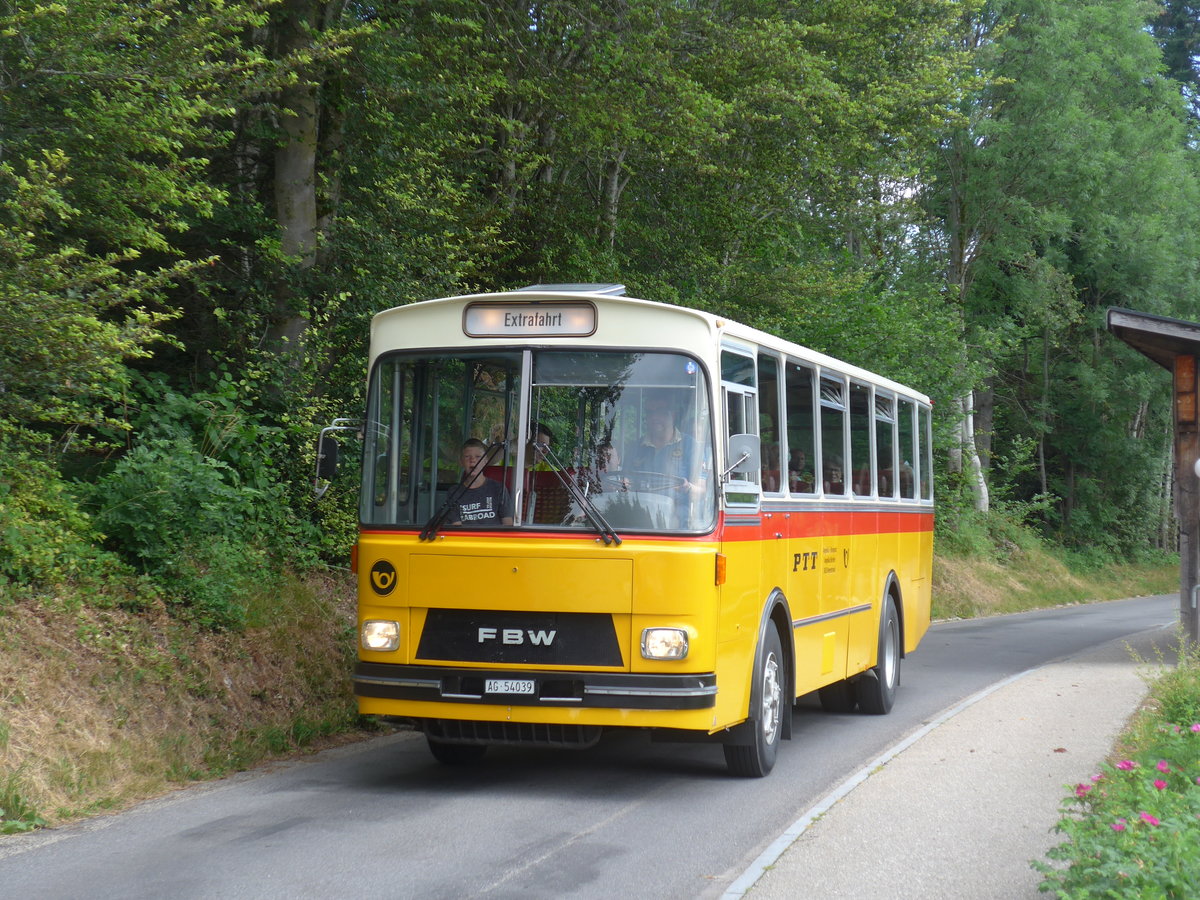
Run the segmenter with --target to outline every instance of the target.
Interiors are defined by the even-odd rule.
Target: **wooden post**
[[[1197,415],[1197,375],[1196,356],[1181,354],[1175,357],[1173,386],[1175,429],[1175,487],[1180,536],[1180,623],[1186,642],[1193,647],[1199,645],[1197,595],[1200,591],[1200,477],[1195,466],[1200,459],[1200,426]]]

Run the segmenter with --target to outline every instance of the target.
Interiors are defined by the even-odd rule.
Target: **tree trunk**
[[[960,179],[962,154],[952,145],[950,152],[951,187],[949,193],[946,220],[948,235],[947,281],[956,288],[960,315],[965,329],[965,297],[970,283],[974,241],[963,219],[963,211]],[[990,498],[985,471],[976,439],[975,391],[970,391],[958,401],[962,415],[957,446],[951,450],[950,465],[952,471],[967,471],[975,495],[974,504],[977,511],[986,512],[990,507]],[[991,407],[989,391],[988,404],[989,411]]]
[[[624,176],[624,161],[628,149],[621,149],[605,162],[603,172],[603,181],[601,198],[602,206],[601,216],[602,226],[601,239],[610,251],[615,247],[618,208],[621,193],[628,180],[628,176]]]
[[[960,443],[968,468],[969,479],[975,495],[975,507],[977,511],[986,512],[990,509],[990,495],[982,462],[977,448],[974,430],[975,423],[974,392],[972,391],[959,400],[961,406],[962,418],[960,428]]]
[[[303,359],[303,342],[309,319],[304,294],[298,290],[293,272],[303,272],[315,265],[317,249],[316,173],[319,113],[315,88],[302,78],[281,90],[278,100],[281,141],[275,153],[274,192],[276,220],[279,230],[282,253],[295,268],[282,274],[275,288],[275,309],[267,334],[268,345],[293,366],[298,366]],[[316,24],[319,4],[313,0],[286,0],[279,13],[275,33],[277,54],[283,57],[308,47],[308,29]]]

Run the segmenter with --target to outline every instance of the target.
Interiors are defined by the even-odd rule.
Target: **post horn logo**
[[[397,580],[397,573],[391,563],[385,560],[379,560],[371,568],[369,576],[372,589],[381,596],[386,596],[394,590]]]

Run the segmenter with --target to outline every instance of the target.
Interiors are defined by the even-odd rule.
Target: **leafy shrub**
[[[987,512],[981,512],[964,503],[943,503],[939,502],[938,515],[936,519],[936,539],[939,550],[961,556],[974,556],[1003,562],[1041,545],[1041,540],[1034,528],[1027,522],[1037,508],[1034,504],[996,501]]]
[[[0,421],[0,576],[22,584],[55,585],[71,580],[93,580],[120,571],[119,559],[99,548],[97,529],[71,488],[45,459],[30,449],[19,448],[10,437],[19,431],[10,424]],[[37,436],[23,433],[25,448],[36,446]]]
[[[237,628],[244,622],[246,594],[264,578],[267,549],[272,543],[274,526],[284,518],[277,491],[246,486],[232,467],[201,453],[187,437],[173,440],[155,440],[134,449],[93,487],[98,509],[96,520],[114,546],[158,583],[169,604],[203,624],[219,628]]]
[[[236,378],[226,371],[219,374],[208,388],[187,395],[170,388],[160,374],[137,378],[138,410],[132,424],[141,441],[95,484],[92,491],[98,524],[114,549],[156,581],[171,609],[211,628],[239,628],[246,624],[248,605],[271,592],[271,581],[288,565],[312,563],[316,544],[311,526],[293,514],[294,501],[279,473],[284,461],[295,458],[286,432],[257,410],[260,378],[249,371]]]

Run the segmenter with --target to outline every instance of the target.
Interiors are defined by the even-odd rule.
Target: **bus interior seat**
[[[571,504],[568,490],[561,480],[575,477],[573,470],[566,470],[561,472],[539,471],[527,476],[527,488],[525,494],[525,507],[522,513],[522,521],[538,524],[561,524],[567,519]]]

